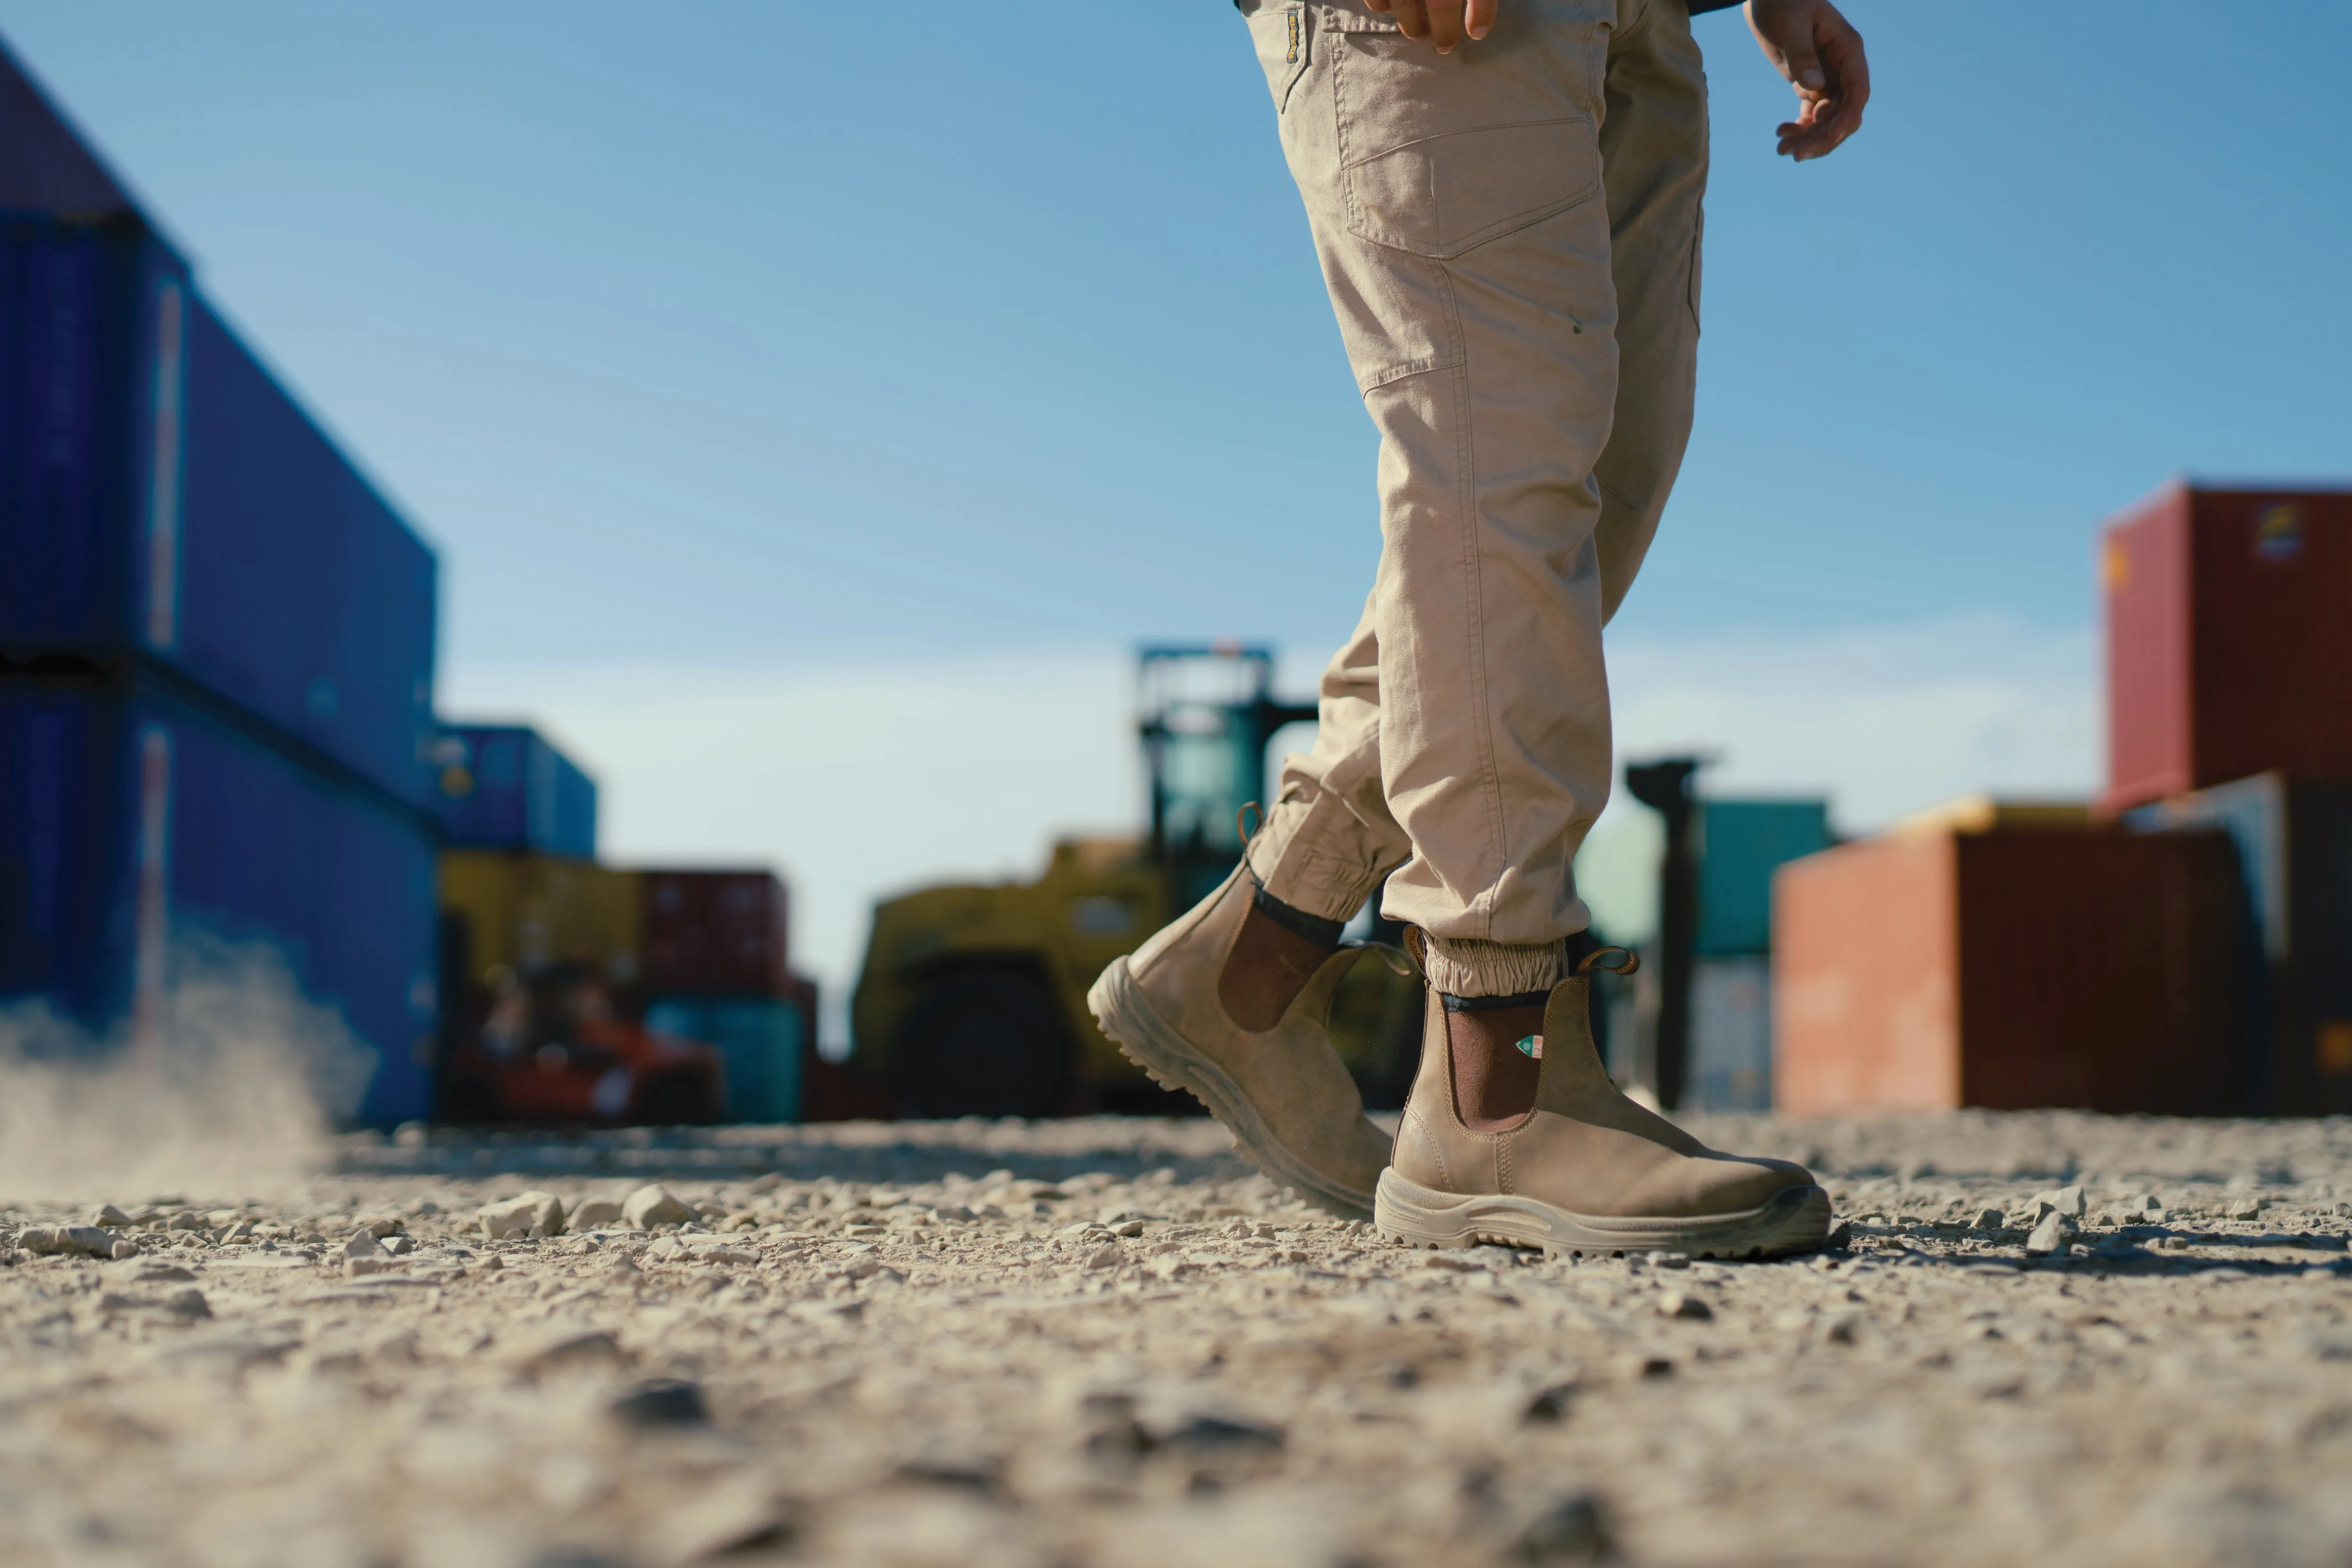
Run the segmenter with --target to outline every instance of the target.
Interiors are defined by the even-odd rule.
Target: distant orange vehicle
[[[526,982],[504,968],[489,976],[488,1013],[446,1066],[445,1115],[459,1122],[516,1121],[538,1124],[705,1124],[719,1121],[726,1101],[722,1058],[712,1047],[646,1029],[620,1016],[602,977],[575,968],[559,967]]]

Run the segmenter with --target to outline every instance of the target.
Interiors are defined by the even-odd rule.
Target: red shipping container
[[[650,994],[663,993],[775,996],[787,994],[793,983],[788,965],[786,892],[779,879],[766,871],[647,871],[641,873],[644,902],[642,987]]]
[[[2005,828],[1973,833],[1941,826],[1856,842],[1783,865],[1774,880],[1775,1108],[1790,1112],[2067,1107],[2117,1112],[2215,1115],[2241,1109],[2246,1064],[2243,975],[2244,897],[2230,841],[2219,831],[2144,837],[2109,829]]]
[[[2109,813],[2273,769],[2319,776],[2352,774],[2352,489],[2207,489],[2176,482],[2108,524],[2104,533],[2101,561],[2107,659],[2108,787],[2100,804]]]

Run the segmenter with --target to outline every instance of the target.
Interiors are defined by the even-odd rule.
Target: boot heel
[[[1122,957],[1108,965],[1087,994],[1088,1006],[1105,1035],[1159,1084],[1193,1095],[1234,1136],[1238,1152],[1269,1177],[1290,1187],[1328,1212],[1349,1220],[1372,1217],[1360,1194],[1340,1186],[1291,1153],[1271,1131],[1239,1085],[1223,1068],[1192,1047],[1161,1018]]]
[[[1375,1230],[1385,1241],[1419,1249],[1452,1249],[1475,1245],[1478,1237],[1467,1223],[1466,1205],[1444,1204],[1444,1195],[1423,1188],[1398,1175],[1392,1168],[1382,1171],[1375,1190],[1374,1216]]]

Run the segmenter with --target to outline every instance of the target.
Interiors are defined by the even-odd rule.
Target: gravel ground
[[[1713,1142],[1809,1160],[1828,1182],[1846,1226],[1831,1252],[1774,1263],[1406,1251],[1303,1206],[1242,1165],[1213,1122],[1111,1120],[343,1141],[333,1170],[276,1202],[222,1193],[115,1194],[111,1205],[0,1205],[0,1562],[568,1568],[715,1561],[961,1565],[1640,1563],[2337,1564],[2352,1562],[2351,1121],[2263,1123],[1973,1114],[1811,1123],[1771,1118],[1688,1118]]]

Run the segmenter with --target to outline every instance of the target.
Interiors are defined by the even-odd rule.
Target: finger
[[[1861,36],[1833,5],[1823,0],[1814,16],[1814,42],[1828,79],[1826,113],[1802,117],[1811,121],[1811,132],[1798,138],[1790,154],[1801,161],[1828,154],[1858,132],[1870,94],[1869,65]]]
[[[1465,0],[1426,0],[1429,28],[1429,40],[1440,53],[1450,53],[1463,39]]]
[[[1424,0],[1394,0],[1392,10],[1400,29],[1406,37],[1417,39],[1425,38],[1429,36],[1429,23]]]
[[[1832,100],[1809,124],[1790,123],[1780,127],[1780,153],[1801,162],[1823,156],[1838,148],[1860,128],[1860,114]]]
[[[1471,0],[1465,14],[1465,26],[1467,36],[1473,39],[1482,39],[1486,37],[1497,16],[1499,0]]]
[[[1825,155],[1839,147],[1860,129],[1863,114],[1858,107],[1838,99],[1828,99],[1795,121],[1778,128],[1782,140],[1780,151],[1801,161]]]
[[[1824,19],[1827,25],[1819,41],[1822,58],[1832,83],[1831,92],[1843,108],[1852,110],[1857,120],[1871,95],[1871,80],[1865,48],[1860,34],[1832,8]]]
[[[1829,135],[1837,113],[1833,104],[1821,109],[1819,112],[1807,115],[1777,129],[1783,143],[1781,151],[1794,156],[1814,147]]]
[[[1790,41],[1786,47],[1783,59],[1780,62],[1782,72],[1801,96],[1818,96],[1826,90],[1829,79],[1811,41]]]
[[[1829,100],[1807,104],[1795,119],[1776,128],[1776,133],[1782,139],[1784,152],[1811,145],[1822,139],[1836,117],[1837,106]]]

